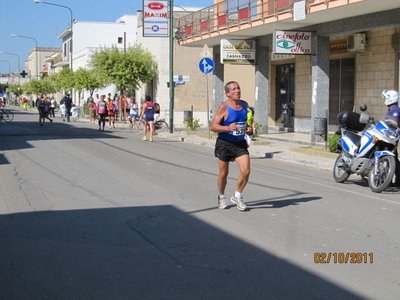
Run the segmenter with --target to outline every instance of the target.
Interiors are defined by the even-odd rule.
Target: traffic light
[[[21,77],[24,78],[29,74],[24,71],[26,70],[23,70],[20,74]]]

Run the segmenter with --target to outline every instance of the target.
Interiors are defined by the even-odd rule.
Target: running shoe
[[[143,137],[142,140],[145,141],[148,139],[145,137]]]
[[[218,195],[218,207],[219,209],[223,209],[227,208],[228,205],[227,204],[226,198],[227,197]]]
[[[153,142],[153,138],[151,136],[150,138],[150,142]]]
[[[235,198],[233,194],[231,198],[232,199],[230,199],[232,203],[236,204],[237,208],[241,211],[245,211],[247,207],[243,200],[243,198],[239,199]]]

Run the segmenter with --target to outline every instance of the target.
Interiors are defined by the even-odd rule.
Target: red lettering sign
[[[164,8],[164,5],[161,3],[156,2],[152,2],[148,4],[148,8],[151,9],[155,10],[159,10]]]

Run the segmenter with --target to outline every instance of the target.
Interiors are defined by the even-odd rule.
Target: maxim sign
[[[311,39],[313,34],[310,32],[286,31],[275,30],[273,36],[273,52],[281,54],[305,54],[312,55],[311,47],[312,49],[312,43]]]
[[[168,24],[169,20],[168,13],[168,1],[149,1],[143,0],[143,37],[168,37]]]

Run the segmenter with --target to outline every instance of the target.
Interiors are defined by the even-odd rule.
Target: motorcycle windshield
[[[382,120],[382,121],[390,130],[397,131],[398,127],[398,122],[397,118],[391,115],[385,115]]]

